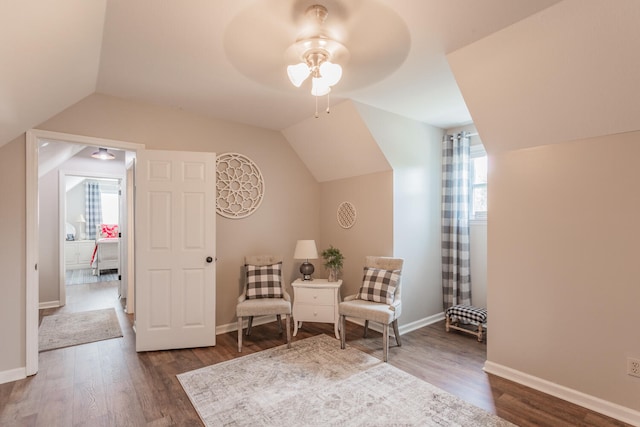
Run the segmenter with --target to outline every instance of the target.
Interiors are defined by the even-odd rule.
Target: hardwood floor
[[[218,335],[216,347],[140,353],[135,353],[135,337],[131,328],[132,317],[125,314],[117,297],[117,283],[108,283],[68,286],[68,304],[64,308],[43,310],[41,315],[115,307],[123,330],[124,337],[39,353],[39,374],[27,379],[0,385],[0,426],[202,426],[198,416],[176,378],[176,374],[267,349],[284,343],[274,323],[254,327],[251,337],[245,337],[242,354],[237,353],[236,332]],[[403,346],[390,348],[389,363],[425,380],[475,405],[521,426],[622,426],[626,424],[503,379],[485,374],[482,369],[486,356],[486,344],[476,342],[475,337],[457,332],[445,333],[443,321],[402,336]],[[362,338],[362,327],[347,323],[347,343],[378,358],[382,357],[382,336],[372,330],[367,339]],[[333,337],[333,325],[305,323],[293,341],[323,333]]]

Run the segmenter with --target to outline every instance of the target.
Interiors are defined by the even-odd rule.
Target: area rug
[[[365,353],[350,347],[344,350],[339,349],[339,341],[324,334],[292,343],[291,350],[285,345],[178,375],[178,379],[199,415],[206,426],[407,426],[513,426],[508,422],[472,405],[430,384]]]
[[[39,330],[39,352],[60,348],[109,339],[123,336],[117,316],[114,308],[82,312],[58,314],[43,317]]]

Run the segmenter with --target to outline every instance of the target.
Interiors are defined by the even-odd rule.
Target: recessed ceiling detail
[[[224,40],[225,53],[232,65],[241,73],[252,80],[275,89],[291,92],[297,90],[287,79],[287,66],[300,61],[299,52],[291,47],[293,42],[314,36],[312,27],[305,12],[317,4],[329,11],[322,26],[323,36],[346,48],[339,50],[331,61],[342,64],[344,75],[334,90],[339,94],[365,87],[382,80],[398,69],[406,59],[411,45],[410,35],[406,24],[395,11],[375,0],[361,1],[297,1],[293,2],[260,0],[237,15],[226,28]],[[302,87],[307,93],[311,88],[311,82],[306,82]],[[384,29],[370,24],[374,22],[384,22]]]

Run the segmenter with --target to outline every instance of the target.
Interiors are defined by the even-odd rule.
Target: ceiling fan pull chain
[[[315,96],[315,105],[316,107],[314,116],[315,118],[319,118],[318,109],[318,96]]]
[[[329,114],[330,112],[330,91],[327,95],[327,106],[326,113]]]

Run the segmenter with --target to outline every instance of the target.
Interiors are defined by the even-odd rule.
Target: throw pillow
[[[101,237],[104,238],[114,238],[118,237],[118,225],[114,224],[101,224]]]
[[[365,267],[364,272],[363,282],[357,297],[359,299],[388,304],[394,303],[394,294],[400,278],[400,270],[387,270]]]
[[[283,298],[283,293],[281,283],[281,268],[282,262],[276,264],[260,266],[252,265],[246,265],[246,295],[247,299],[270,298]]]

